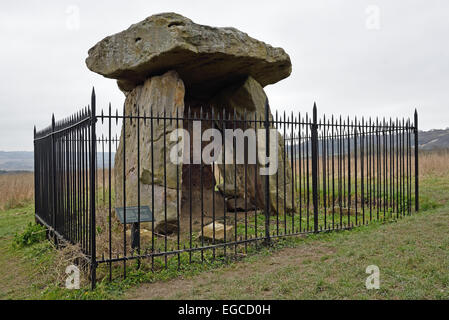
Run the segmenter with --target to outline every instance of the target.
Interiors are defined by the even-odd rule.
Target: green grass
[[[32,299],[41,297],[41,293],[51,282],[50,276],[55,256],[55,251],[49,241],[41,241],[28,246],[21,246],[16,244],[14,240],[15,235],[25,230],[30,223],[34,223],[34,208],[31,204],[25,207],[12,209],[0,213],[0,267],[2,271],[0,274],[0,299]]]
[[[16,232],[22,232],[33,219],[34,209],[31,205],[6,211],[0,213],[0,267],[3,271],[0,276],[0,299],[116,299],[125,297],[138,298],[176,298],[180,299],[201,298],[242,299],[246,298],[301,299],[315,298],[332,299],[344,298],[367,299],[426,298],[449,299],[449,233],[447,229],[449,214],[449,182],[447,178],[425,177],[421,182],[421,212],[397,221],[384,222],[380,221],[348,231],[325,233],[303,237],[293,237],[277,241],[270,248],[249,246],[246,257],[240,261],[226,260],[221,251],[217,250],[217,260],[211,260],[211,251],[204,251],[205,263],[188,263],[189,253],[180,254],[181,265],[179,269],[177,257],[168,260],[168,267],[164,269],[164,259],[155,259],[155,266],[158,272],[151,272],[151,260],[142,261],[140,269],[136,269],[136,262],[127,262],[127,279],[122,278],[122,263],[114,264],[112,283],[106,278],[108,265],[101,265],[98,270],[99,282],[96,290],[92,291],[86,286],[79,290],[66,290],[59,276],[65,270],[55,270],[57,255],[49,241],[43,241],[27,246],[13,246]],[[379,265],[381,273],[381,290],[366,290],[364,283],[367,276],[364,269],[370,264]],[[196,253],[193,258],[199,262],[200,253]],[[263,227],[263,221],[258,216],[258,223]],[[229,247],[228,252],[232,253],[234,249]]]

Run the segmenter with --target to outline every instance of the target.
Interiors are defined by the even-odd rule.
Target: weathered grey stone
[[[291,72],[291,63],[288,55],[282,48],[276,48],[257,40],[234,28],[217,28],[196,24],[187,18],[175,13],[163,13],[151,16],[121,32],[105,38],[90,49],[86,63],[89,69],[106,77],[119,80],[119,87],[124,91],[130,91],[151,76],[161,74],[169,70],[176,70],[184,82],[189,94],[210,95],[220,88],[245,78],[250,75],[262,86],[275,83],[289,76]]]
[[[153,120],[153,153],[154,157],[152,165],[151,121],[139,120],[140,132],[140,141],[138,141],[137,128],[137,122],[135,118],[132,122],[128,119],[122,128],[119,146],[115,158],[115,173],[116,207],[124,206],[123,188],[124,176],[126,176],[126,206],[136,206],[138,202],[138,186],[139,176],[137,164],[138,158],[140,162],[140,204],[152,207],[152,189],[154,185],[154,207],[155,227],[161,232],[165,232],[165,216],[164,205],[166,200],[167,208],[167,219],[168,225],[177,219],[177,209],[181,202],[177,206],[177,178],[179,178],[179,187],[182,182],[182,166],[174,164],[170,159],[170,150],[177,143],[170,141],[170,133],[176,129],[176,122]],[[127,116],[132,115],[137,116],[137,107],[141,116],[150,114],[150,107],[154,115],[162,115],[164,111],[167,116],[184,115],[184,99],[185,89],[182,81],[176,72],[170,71],[161,76],[157,76],[147,79],[143,85],[137,87],[128,94],[125,103],[125,112]],[[164,187],[164,155],[166,160],[166,184]],[[151,223],[147,223],[145,228],[151,228]],[[140,148],[140,158],[137,151],[138,144]],[[183,128],[181,120],[178,127]],[[164,150],[164,134],[166,146]],[[178,198],[181,199],[181,190]]]
[[[218,242],[225,242],[225,228],[226,230],[226,240],[229,241],[233,239],[234,237],[234,233],[232,225],[226,225],[226,227],[222,224],[218,222],[213,222],[203,227],[203,237],[205,240],[212,241],[214,240]],[[214,237],[214,223],[215,225],[215,239]]]
[[[267,97],[261,85],[253,78],[249,76],[244,81],[226,88],[212,99],[212,103],[218,110],[222,106],[226,106],[227,111],[232,112],[236,112],[237,116],[248,119],[265,119],[265,106]],[[223,170],[224,165],[218,165],[219,170],[222,177],[224,176],[226,181],[226,196],[244,198],[246,197],[259,208],[263,208],[265,203],[264,194],[264,186],[265,176],[259,175],[259,169],[254,165],[248,165],[246,183],[247,188],[245,196],[245,166],[241,165],[227,164],[225,170]],[[284,196],[286,206],[285,210],[288,212],[292,211],[291,174],[291,166],[289,161],[285,158],[285,197],[284,194],[284,160],[285,156],[284,147],[284,141],[282,136],[278,131],[278,174],[270,175],[270,193],[271,211],[284,213]],[[264,141],[259,141],[257,147],[264,155],[265,145]],[[248,122],[246,127],[239,126],[242,130],[256,127],[254,122],[252,123]],[[260,123],[256,126],[258,130],[264,130]],[[236,177],[237,191],[235,194],[234,181]],[[271,121],[273,117],[270,110],[269,115]],[[220,122],[216,125],[220,128]],[[275,191],[278,185],[278,192]],[[219,189],[223,184],[221,182]],[[236,168],[237,172],[234,174]]]

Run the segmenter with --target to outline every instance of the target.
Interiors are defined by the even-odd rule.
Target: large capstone
[[[174,13],[163,13],[151,16],[121,32],[105,38],[90,49],[86,63],[89,69],[106,77],[118,80],[119,86],[124,92],[129,92],[152,76],[162,74],[169,70],[176,70],[184,82],[189,95],[206,96],[212,96],[218,89],[250,76],[254,78],[262,87],[275,83],[289,76],[291,72],[291,63],[288,55],[282,48],[275,48],[263,42],[257,40],[234,28],[216,28],[197,24],[184,16]]]

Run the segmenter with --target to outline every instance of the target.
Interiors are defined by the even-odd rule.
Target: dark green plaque
[[[126,207],[126,224],[137,223],[138,223],[138,214],[139,210],[137,206],[134,206],[130,207]],[[147,206],[140,206],[140,222],[149,222],[153,221],[153,215],[149,207]],[[124,208],[116,208],[115,210],[118,217],[121,223],[123,224],[125,223],[124,218],[125,212]]]

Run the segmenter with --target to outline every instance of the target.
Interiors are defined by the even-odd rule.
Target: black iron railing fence
[[[110,105],[107,112],[96,113],[95,95],[93,91],[90,107],[60,122],[53,120],[51,126],[35,134],[35,200],[36,220],[45,225],[56,243],[61,239],[79,245],[91,267],[92,288],[97,280],[97,268],[101,277],[111,277],[118,272],[127,273],[126,261],[136,261],[138,267],[147,262],[153,271],[189,263],[236,257],[261,243],[267,244],[275,238],[351,228],[375,221],[399,218],[419,209],[417,111],[413,120],[387,120],[327,118],[318,119],[315,105],[312,114],[271,115],[267,101],[264,115],[217,112],[213,107],[157,112],[148,106],[135,106],[134,112],[113,113]],[[203,135],[208,128],[223,134],[229,129],[249,134],[243,138],[243,156],[237,152],[231,152],[232,161],[221,164],[215,150],[209,163],[195,155],[195,128],[199,126]],[[254,151],[266,156],[275,153],[276,171],[269,176],[259,173],[265,165],[258,156],[250,157]],[[232,136],[229,142],[224,137],[220,144],[222,154],[227,155],[226,148],[237,149],[238,138]],[[181,145],[178,138],[172,142],[170,134],[177,129],[186,129]],[[180,155],[180,148],[184,157],[181,162],[173,162],[172,155]],[[200,136],[200,155],[204,152],[206,140]],[[132,214],[136,215],[131,223],[126,223]],[[272,136],[278,137],[272,145]],[[153,219],[145,220],[152,213]]]

